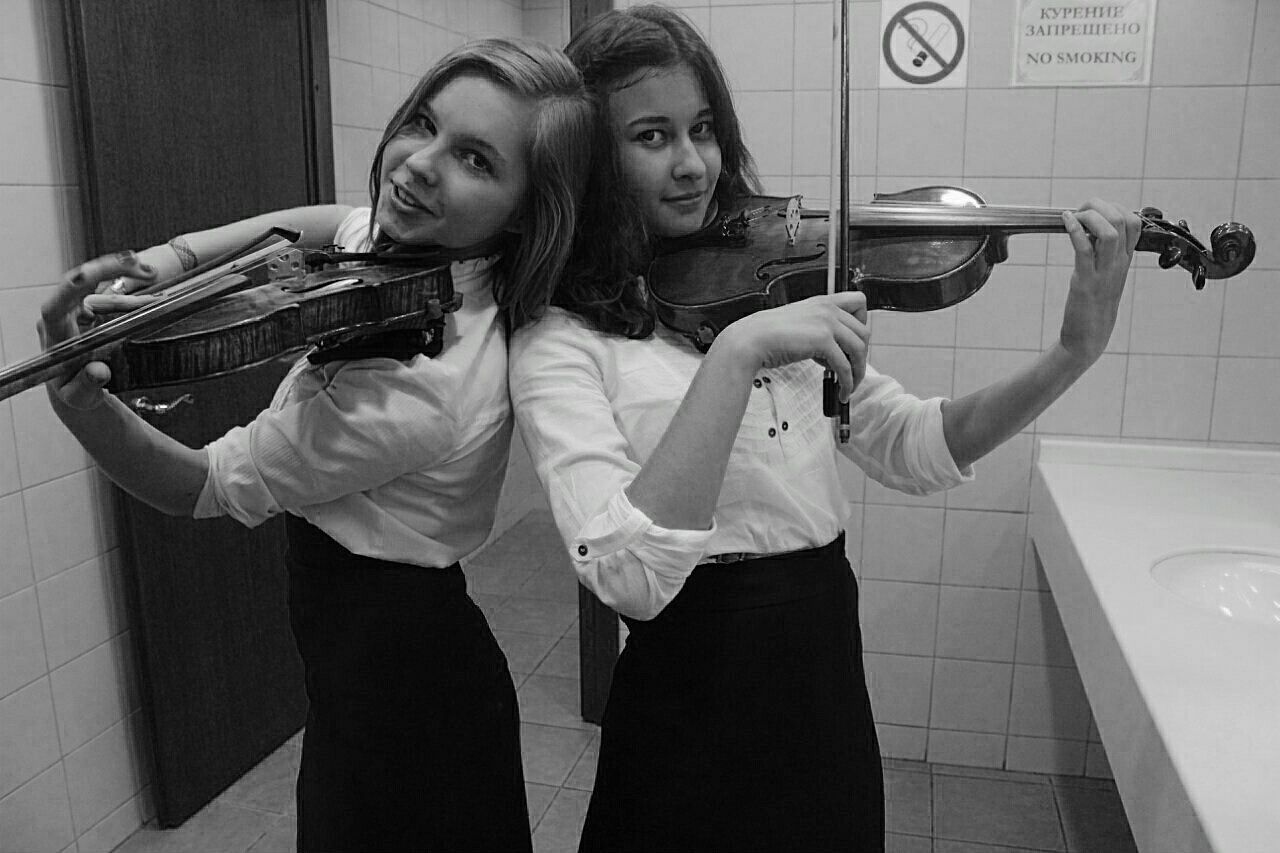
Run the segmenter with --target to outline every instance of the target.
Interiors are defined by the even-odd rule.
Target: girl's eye
[[[418,132],[434,133],[435,129],[434,123],[426,113],[418,113],[409,121],[409,126]]]
[[[478,172],[486,174],[493,174],[493,168],[491,162],[480,153],[473,151],[467,151],[462,153],[462,158],[468,167]]]
[[[695,139],[714,139],[715,135],[714,124],[710,121],[705,121],[695,124],[691,129],[691,136]]]
[[[635,136],[636,140],[642,144],[649,145],[654,145],[661,144],[666,138],[664,131],[655,128],[641,131]]]

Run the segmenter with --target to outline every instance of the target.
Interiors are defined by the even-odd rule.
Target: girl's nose
[[[429,184],[434,184],[438,176],[438,161],[439,151],[433,141],[424,144],[405,159],[404,163],[407,169],[418,179]]]
[[[686,136],[676,148],[674,154],[674,160],[672,169],[673,177],[678,180],[687,179],[700,179],[706,174],[706,166],[697,147],[692,140]]]

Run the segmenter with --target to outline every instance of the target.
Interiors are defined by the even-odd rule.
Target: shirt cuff
[[[973,465],[969,465],[962,469],[958,467],[946,442],[941,409],[943,398],[935,397],[924,401],[927,406],[922,424],[924,441],[916,445],[922,449],[922,457],[916,460],[916,469],[928,473],[920,478],[928,484],[928,492],[942,491],[972,481],[974,477]]]
[[[193,519],[203,519],[224,516],[225,512],[218,502],[214,482],[214,463],[211,450],[206,446],[205,451],[207,459],[207,472],[206,479],[198,496],[193,512]]]
[[[686,577],[701,560],[707,546],[717,529],[714,519],[711,528],[706,530],[679,530],[660,527],[630,502],[625,489],[621,489],[609,502],[601,513],[587,522],[570,546],[571,557],[576,564],[590,563],[624,550],[629,551],[649,570],[673,579]]]

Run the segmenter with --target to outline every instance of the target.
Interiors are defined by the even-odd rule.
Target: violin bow
[[[833,41],[831,171],[830,191],[832,212],[829,216],[828,247],[836,247],[836,251],[828,251],[827,291],[829,295],[847,289],[850,275],[851,249],[849,237],[848,214],[850,191],[849,75],[848,0],[836,0],[833,12]],[[823,404],[826,417],[839,417],[839,442],[848,443],[850,432],[849,404],[839,402],[838,385],[834,371],[829,367],[823,371]],[[840,270],[845,280],[837,281]]]
[[[162,289],[176,288],[175,292],[100,324],[84,334],[61,342],[32,358],[0,370],[0,400],[40,384],[66,371],[69,365],[78,367],[90,361],[108,357],[112,344],[158,329],[201,310],[216,298],[263,283],[252,278],[247,274],[259,269],[299,239],[300,233],[281,228],[272,228],[253,241],[163,284]]]

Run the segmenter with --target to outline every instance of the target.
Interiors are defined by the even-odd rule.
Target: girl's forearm
[[[92,409],[82,410],[66,405],[52,391],[49,396],[53,410],[110,479],[130,494],[162,512],[173,515],[191,515],[208,473],[207,454],[203,451],[189,448],[146,422],[111,394],[103,391],[104,402]]]

